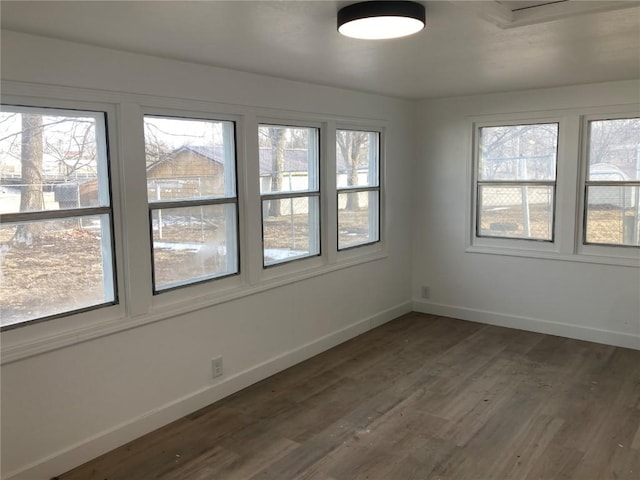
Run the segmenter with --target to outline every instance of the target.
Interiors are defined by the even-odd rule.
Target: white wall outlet
[[[220,355],[220,357],[213,358],[211,362],[212,370],[212,378],[215,378],[223,375],[223,359]]]
[[[428,286],[422,286],[421,289],[421,297],[425,299],[429,299],[430,297],[430,287]]]

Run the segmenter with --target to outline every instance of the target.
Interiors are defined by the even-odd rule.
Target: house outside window
[[[297,260],[320,255],[320,228],[319,129],[314,127],[261,124],[258,129],[260,189],[262,212],[263,266],[269,267]]]
[[[117,303],[117,295],[113,240],[113,220],[105,112],[3,105],[0,114],[0,303],[0,320],[3,330],[36,321],[71,314]]]
[[[239,273],[238,224],[238,205],[236,181],[235,126],[233,122],[215,120],[146,115],[144,120],[147,184],[152,246],[153,286],[154,293]]]
[[[640,118],[634,118],[608,118],[592,119],[587,122],[587,153],[585,189],[584,233],[584,245],[640,246]]]

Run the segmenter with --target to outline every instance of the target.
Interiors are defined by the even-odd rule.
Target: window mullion
[[[149,235],[149,220],[147,204],[146,177],[144,158],[145,151],[143,122],[139,105],[127,102],[120,105],[119,112],[118,135],[120,150],[120,157],[126,159],[141,159],[141,161],[121,161],[121,174],[120,178],[123,204],[123,234],[125,247],[123,267],[125,271],[126,308],[129,316],[134,317],[148,313],[151,307],[152,278],[150,258],[151,246]]]

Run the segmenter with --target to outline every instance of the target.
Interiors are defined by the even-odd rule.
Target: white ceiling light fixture
[[[425,6],[419,3],[410,1],[367,1],[349,5],[338,11],[338,31],[343,35],[354,38],[363,39],[386,39],[402,37],[414,34],[423,29],[425,25]]]

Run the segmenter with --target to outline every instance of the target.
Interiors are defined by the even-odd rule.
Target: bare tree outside
[[[339,130],[336,135],[336,143],[344,160],[347,167],[347,186],[358,186],[358,175],[360,166],[367,164],[367,149],[365,148],[368,144],[368,132],[359,131]],[[350,211],[354,211],[360,208],[358,195],[348,195],[347,200],[346,209]]]
[[[595,121],[590,123],[589,136],[589,164],[609,163],[618,166],[630,165],[630,170],[636,168],[639,153],[637,147],[640,137],[640,118],[626,118],[609,121]]]
[[[286,142],[285,129],[281,127],[267,127],[268,136],[272,152],[272,165],[271,192],[278,192],[282,191],[283,181],[283,175],[285,168],[285,148]],[[269,216],[278,217],[281,215],[281,201],[271,201],[269,207]]]
[[[380,192],[379,170],[380,170],[379,132],[362,130],[347,130],[337,129],[336,134],[336,181],[338,197],[338,250],[374,243],[379,240]]]
[[[43,120],[40,114],[22,114],[21,157],[21,175],[23,184],[21,188],[20,207],[20,212],[44,210],[43,183]],[[40,222],[19,224],[13,238],[13,243],[24,244],[31,244],[40,234],[43,228]]]
[[[595,120],[588,122],[588,166],[586,184],[586,208],[585,243],[640,246],[640,118],[616,118],[610,119]]]
[[[54,109],[3,106],[0,116],[0,225],[0,323],[4,326],[21,323],[34,319],[115,302],[112,254],[111,210],[108,185],[105,115],[100,112],[72,112]],[[83,203],[80,198],[83,187],[88,198]],[[98,124],[101,138],[97,138]]]
[[[534,239],[552,241],[553,233],[558,127],[558,123],[493,126],[480,128],[477,174],[478,188],[478,228],[477,233],[481,236]]]
[[[319,251],[319,152],[318,145],[319,133],[317,128],[265,124],[259,126],[258,135],[260,183],[263,223],[263,254],[264,265],[270,265],[308,256],[316,255]]]

